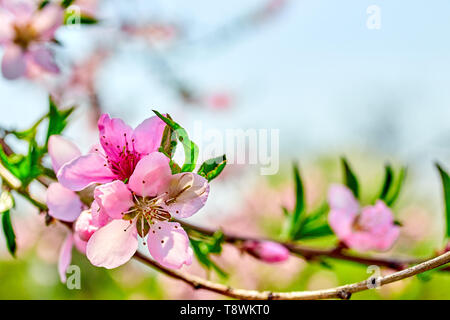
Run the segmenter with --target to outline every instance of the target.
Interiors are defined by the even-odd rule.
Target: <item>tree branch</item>
[[[277,292],[236,289],[225,285],[212,282],[196,276],[185,274],[179,271],[167,268],[150,259],[137,251],[134,257],[140,261],[164,273],[169,276],[187,283],[195,289],[203,289],[221,294],[222,295],[238,299],[247,300],[299,300],[338,299],[349,299],[353,293],[364,291],[375,287],[373,283],[380,286],[399,281],[444,265],[450,262],[450,252],[447,252],[437,257],[401,271],[373,280],[371,279],[351,284],[323,290],[309,291]]]

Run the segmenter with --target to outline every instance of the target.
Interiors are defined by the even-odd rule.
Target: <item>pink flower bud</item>
[[[78,218],[75,223],[75,234],[83,241],[88,241],[94,232],[97,231],[98,227],[93,222],[93,217],[90,210],[86,210],[82,212]]]
[[[269,241],[257,241],[251,240],[244,242],[243,249],[247,252],[256,258],[268,263],[273,263],[285,261],[289,258],[289,250],[284,246],[278,243]]]

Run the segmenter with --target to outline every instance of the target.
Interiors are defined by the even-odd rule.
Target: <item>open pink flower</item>
[[[34,2],[28,1],[11,1],[0,4],[0,44],[4,49],[4,53],[1,65],[3,76],[8,79],[15,79],[27,75],[27,73],[37,69],[52,73],[58,73],[59,69],[54,60],[53,53],[48,46],[53,39],[55,31],[63,24],[63,10],[59,5],[50,3],[45,6],[42,10],[38,10]]]
[[[170,222],[171,217],[180,218],[187,218],[196,213],[206,202],[209,191],[209,186],[206,179],[194,173],[188,172],[172,175],[168,158],[160,152],[154,152],[142,158],[137,165],[127,184],[119,180],[96,187],[94,194],[100,210],[105,212],[113,220],[93,234],[88,242],[86,254],[92,264],[107,268],[115,268],[127,262],[136,252],[138,245],[138,235],[147,240],[148,249],[153,258],[164,266],[172,268],[181,268],[183,264],[190,264],[192,260],[192,250],[189,246],[189,238],[178,222]]]
[[[243,247],[244,250],[256,258],[265,262],[270,263],[282,262],[288,259],[290,254],[288,249],[284,246],[278,243],[270,241],[256,241],[251,240],[244,242]]]
[[[121,119],[111,118],[107,114],[103,114],[99,119],[98,124],[100,139],[100,145],[91,152],[86,155],[80,156],[62,166],[58,173],[58,179],[62,185],[74,191],[79,191],[94,183],[105,183],[117,180],[125,181],[130,177],[139,161],[143,157],[158,150],[161,142],[163,132],[166,124],[156,116],[149,118],[144,121],[134,130],[123,122]]]
[[[400,231],[399,227],[395,225],[392,212],[383,201],[378,200],[375,205],[365,207],[361,210],[358,202],[351,191],[346,187],[342,185],[332,185],[329,190],[328,199],[330,210],[328,220],[331,227],[339,239],[349,247],[361,251],[375,250],[384,251],[392,247],[399,235]]]

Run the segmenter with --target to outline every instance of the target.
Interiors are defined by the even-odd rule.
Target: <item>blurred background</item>
[[[299,161],[305,183],[308,207],[316,207],[323,201],[330,183],[342,181],[339,158],[345,154],[359,177],[364,200],[373,197],[382,182],[385,162],[408,166],[406,185],[393,211],[403,225],[401,236],[392,250],[384,255],[427,257],[443,247],[443,204],[439,176],[432,164],[437,161],[450,168],[450,44],[448,40],[450,3],[444,0],[426,2],[349,0],[344,3],[328,0],[260,0],[213,2],[204,0],[180,1],[109,0],[101,1],[75,1],[100,20],[99,25],[61,28],[56,37],[63,45],[55,49],[62,75],[14,81],[0,80],[0,127],[7,129],[26,129],[47,111],[49,91],[62,106],[78,105],[65,133],[85,151],[97,140],[96,118],[104,111],[135,126],[152,114],[152,108],[168,114],[192,132],[197,121],[206,129],[280,129],[280,170],[276,175],[262,176],[256,165],[228,165],[221,177],[213,182],[211,194],[205,209],[188,221],[237,233],[278,237],[283,223],[281,206],[292,207],[295,201],[291,171],[293,161]],[[69,290],[59,282],[56,265],[65,230],[55,225],[46,228],[42,219],[26,201],[19,201],[13,214],[13,223],[17,233],[18,259],[10,258],[2,237],[0,241],[0,299],[213,299],[221,296],[191,289],[134,261],[112,271],[92,267],[86,258],[74,251],[73,263],[82,267],[82,290]],[[366,266],[327,259],[327,266],[292,257],[285,263],[267,265],[225,244],[224,253],[213,260],[230,275],[227,280],[206,272],[195,262],[186,271],[242,288],[283,291],[320,289],[367,279]],[[449,299],[450,274],[435,272],[430,277],[414,278],[355,295],[351,299]],[[380,29],[367,28],[368,8],[375,4],[380,11]],[[336,241],[331,237],[311,245],[325,246]],[[18,141],[8,140],[18,151],[22,147]],[[43,198],[42,192],[36,188],[36,196]]]

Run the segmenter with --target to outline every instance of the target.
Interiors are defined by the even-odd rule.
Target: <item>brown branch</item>
[[[270,239],[262,238],[239,236],[223,232],[224,240],[229,243],[234,244],[238,244],[245,241],[258,241],[265,240],[279,243],[287,248],[292,253],[300,256],[308,260],[313,260],[322,257],[327,257],[354,262],[367,265],[374,265],[386,267],[396,270],[402,270],[408,267],[409,265],[419,263],[426,260],[414,259],[405,259],[379,258],[366,256],[356,255],[348,252],[339,246],[331,249],[319,249],[287,242],[282,242]],[[214,234],[215,230],[197,226],[186,222],[176,220],[188,229],[194,230],[202,234],[210,236]]]
[[[134,257],[140,261],[164,273],[169,276],[187,283],[195,289],[203,289],[221,294],[222,295],[238,299],[249,300],[306,300],[329,299],[349,299],[352,294],[370,289],[376,286],[380,286],[399,281],[444,265],[450,262],[450,252],[445,253],[437,257],[401,271],[376,279],[375,278],[355,283],[324,290],[308,291],[279,292],[261,291],[240,289],[236,289],[225,285],[212,282],[199,277],[183,273],[179,271],[167,268],[148,258],[141,253],[137,252]]]

